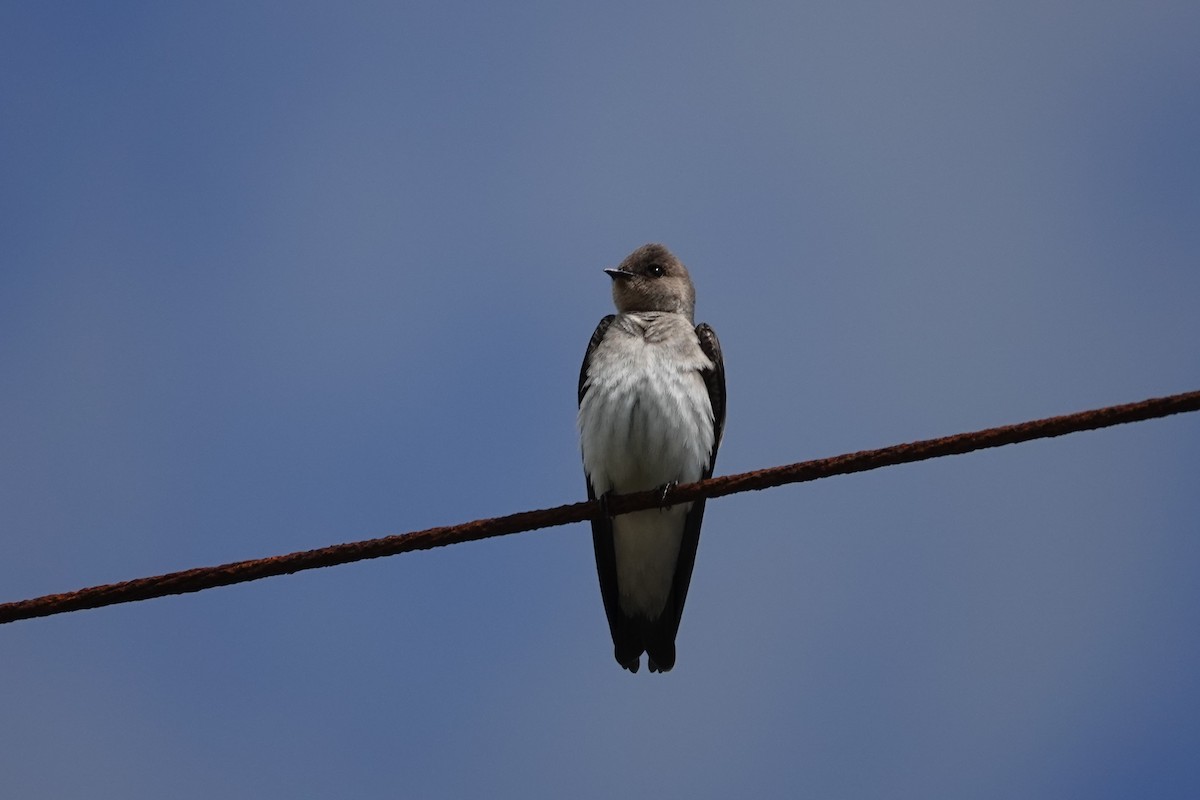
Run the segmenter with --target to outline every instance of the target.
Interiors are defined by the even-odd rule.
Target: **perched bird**
[[[706,324],[694,325],[695,291],[686,267],[661,244],[647,244],[634,251],[616,269],[608,269],[617,314],[603,317],[591,338],[581,369],[578,390],[581,447],[589,498],[662,488],[664,501],[672,485],[711,477],[724,426],[726,399],[722,354],[715,332]],[[704,500],[615,516],[601,515],[591,522],[600,587],[618,664],[636,674],[644,651],[651,672],[666,672],[676,664],[675,642],[694,564],[704,509]]]

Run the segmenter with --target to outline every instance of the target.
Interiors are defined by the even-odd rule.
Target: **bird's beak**
[[[634,273],[616,268],[609,268],[604,270],[609,276],[615,280],[619,278],[626,279],[634,277]]]

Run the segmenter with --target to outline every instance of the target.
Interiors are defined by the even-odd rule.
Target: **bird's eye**
[[[647,274],[653,277],[660,277],[664,274],[664,270],[662,266],[658,264],[651,264],[647,269]]]

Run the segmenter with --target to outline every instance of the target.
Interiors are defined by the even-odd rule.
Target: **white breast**
[[[619,316],[593,353],[587,376],[588,388],[578,413],[584,466],[598,495],[613,489],[619,493],[650,489],[672,481],[688,482],[700,479],[707,464],[714,444],[713,412],[700,371],[713,365],[703,353],[690,324],[680,315],[662,315],[654,326],[624,325]],[[672,327],[671,336],[662,337],[664,322]]]

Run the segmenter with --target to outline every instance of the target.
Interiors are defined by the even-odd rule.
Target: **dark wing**
[[[651,670],[663,672],[670,670],[675,663],[675,642],[695,561],[705,505],[704,499],[694,502],[687,516],[670,595],[662,615],[644,636]],[[726,411],[725,374],[721,349],[715,333],[708,324],[700,324],[695,328],[701,349],[714,365],[712,369],[702,371],[701,375],[706,385],[713,413],[714,443],[703,477],[712,477],[717,452],[723,435]]]
[[[586,384],[588,370],[592,354],[595,349],[603,338],[616,315],[607,315],[600,321],[589,342],[581,367],[578,385],[578,395],[577,402],[581,405],[587,389]]]
[[[722,351],[714,330],[705,322],[695,328],[702,351],[715,364],[713,369],[702,372],[713,412],[715,431],[714,443],[705,475],[705,478],[711,477],[715,463],[716,455],[723,436],[726,413],[726,397],[725,374]]]
[[[639,629],[636,622],[622,613],[619,607],[616,564],[611,518],[602,513],[591,521],[597,570],[603,603],[615,648],[614,652],[616,660],[624,667],[634,672],[638,669],[642,651]],[[578,389],[578,401],[581,405],[587,391],[587,376],[592,354],[615,319],[615,315],[608,315],[601,320],[591,338],[581,367]],[[596,494],[591,481],[587,479],[588,500],[596,500]]]

